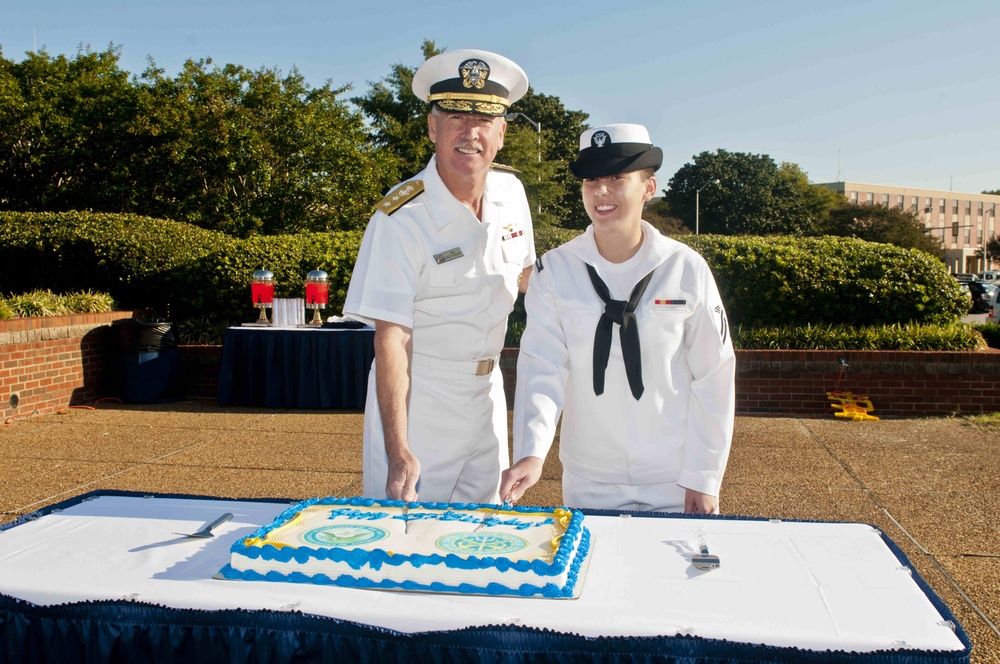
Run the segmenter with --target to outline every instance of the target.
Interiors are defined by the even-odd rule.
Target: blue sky
[[[882,184],[971,192],[1000,188],[1000,4],[995,0],[924,1],[842,0],[838,3],[776,0],[637,0],[557,2],[351,1],[121,0],[0,0],[0,47],[7,58],[17,60],[36,47],[72,56],[82,44],[102,51],[110,42],[122,48],[121,67],[139,74],[148,56],[173,75],[187,58],[211,57],[217,64],[234,63],[255,69],[265,65],[286,72],[294,65],[313,85],[351,83],[358,92],[387,74],[394,63],[418,66],[425,37],[447,48],[483,48],[507,55],[524,67],[536,91],[559,97],[568,108],[589,113],[591,125],[619,122],[644,123],[665,154],[662,183],[697,153],[719,149],[757,153],[800,165],[814,183],[841,179]]]

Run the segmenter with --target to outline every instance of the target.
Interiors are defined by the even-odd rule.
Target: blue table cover
[[[364,409],[368,376],[374,356],[374,329],[349,330],[329,329],[240,327],[227,329],[224,339],[217,398],[219,404],[314,409]]]

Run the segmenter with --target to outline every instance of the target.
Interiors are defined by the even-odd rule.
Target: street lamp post
[[[540,167],[541,161],[541,123],[533,120],[521,112],[509,112],[504,118],[508,121],[512,121],[519,116],[529,123],[529,124],[537,130],[537,161]],[[540,169],[539,170],[537,178],[539,183],[541,182]],[[538,212],[540,215],[541,208],[539,203],[538,208]]]
[[[983,271],[988,271],[990,268],[990,261],[988,260],[987,247],[988,242],[987,227],[987,211],[984,205],[984,208],[982,218],[983,248],[982,246],[983,258]],[[992,203],[991,211],[995,220],[996,210],[996,203]]]
[[[714,179],[708,181],[696,190],[696,235],[700,235],[700,191],[710,184],[720,184],[720,179]]]

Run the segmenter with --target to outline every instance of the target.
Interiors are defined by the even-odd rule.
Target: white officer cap
[[[501,116],[506,114],[510,105],[524,95],[528,87],[528,80],[524,71],[514,62],[503,56],[483,50],[463,49],[443,53],[429,58],[418,68],[413,77],[412,88],[415,95],[445,111]]]
[[[657,169],[661,166],[663,157],[661,149],[652,145],[647,129],[643,125],[633,124],[611,124],[585,130],[580,137],[580,149],[577,160],[569,165],[572,174],[578,179],[596,178],[650,168]]]

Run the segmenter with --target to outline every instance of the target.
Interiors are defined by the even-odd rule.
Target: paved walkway
[[[866,522],[880,527],[901,547],[921,575],[953,611],[974,642],[973,663],[1000,662],[1000,430],[1000,421],[958,418],[848,422],[828,416],[821,419],[738,417],[732,454],[722,494],[724,513],[782,518]],[[361,414],[354,412],[221,408],[211,402],[192,400],[154,406],[122,406],[105,401],[95,410],[71,409],[63,414],[21,419],[0,428],[0,522],[82,493],[99,489],[294,499],[320,495],[355,495],[361,492]],[[554,457],[547,462],[543,479],[521,502],[544,505],[560,504],[560,465]]]

